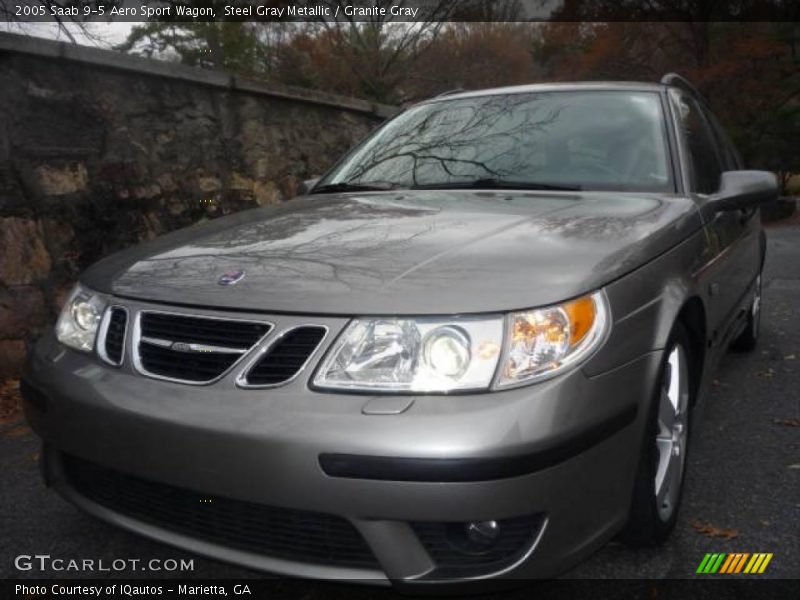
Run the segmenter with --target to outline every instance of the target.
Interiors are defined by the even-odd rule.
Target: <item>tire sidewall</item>
[[[621,536],[623,540],[634,545],[645,546],[657,545],[663,542],[675,526],[682,502],[693,428],[692,413],[695,391],[693,370],[695,369],[688,332],[680,322],[675,324],[663,354],[649,405],[642,443],[639,466],[634,484],[633,495],[629,520]],[[686,419],[686,439],[684,447],[684,463],[680,482],[681,490],[670,516],[666,521],[661,518],[658,508],[654,483],[658,462],[658,452],[656,441],[661,390],[669,355],[676,343],[681,345],[687,361],[689,381],[689,395]]]

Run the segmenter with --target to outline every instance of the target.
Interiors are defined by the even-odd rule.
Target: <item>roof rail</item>
[[[660,83],[664,85],[678,87],[683,89],[704,102],[706,101],[703,96],[696,87],[689,82],[686,78],[676,73],[671,72],[666,74],[661,78]]]
[[[455,88],[440,93],[433,97],[437,98],[457,93],[464,92],[464,88]]]

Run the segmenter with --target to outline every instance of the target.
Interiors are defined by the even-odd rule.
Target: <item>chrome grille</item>
[[[327,327],[310,325],[297,327],[286,332],[269,347],[263,355],[246,371],[243,380],[238,381],[239,385],[250,387],[264,387],[284,384],[296,377],[305,366],[326,335]]]
[[[210,383],[220,378],[270,331],[271,324],[259,321],[187,315],[153,311],[144,311],[139,314],[134,333],[135,364],[138,370],[150,376],[196,384]]]
[[[104,317],[101,328],[98,345],[98,352],[102,359],[113,365],[118,366],[122,363],[124,354],[124,346],[127,328],[128,314],[125,308],[117,306],[112,306],[108,310]]]
[[[270,329],[269,324],[263,322],[182,315],[158,312],[141,312],[141,336],[172,341],[223,347],[239,350],[247,350],[262,338]]]

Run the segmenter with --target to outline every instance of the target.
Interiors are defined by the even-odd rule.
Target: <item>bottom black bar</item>
[[[276,599],[281,598],[323,598],[327,600],[406,599],[412,594],[446,594],[464,592],[471,594],[498,592],[493,598],[528,600],[535,598],[554,600],[581,598],[596,600],[623,598],[670,600],[685,600],[689,598],[712,598],[716,600],[735,600],[768,598],[772,600],[796,600],[798,588],[797,580],[747,580],[709,576],[691,580],[569,580],[531,581],[507,580],[500,582],[471,582],[465,588],[403,584],[397,589],[360,585],[357,581],[332,583],[291,579],[192,580],[178,579],[145,580],[83,579],[46,580],[42,579],[4,579],[0,590],[0,598],[49,598],[68,599],[99,598],[106,600],[133,598],[160,598],[166,600],[193,598],[217,599],[232,598]]]

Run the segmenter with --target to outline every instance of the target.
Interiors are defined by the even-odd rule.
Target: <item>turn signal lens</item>
[[[508,315],[507,352],[497,383],[497,387],[510,387],[529,383],[555,375],[587,356],[601,343],[605,336],[608,323],[608,312],[605,298],[602,293],[598,292],[558,305]]]
[[[590,297],[583,297],[576,300],[569,302],[564,305],[564,309],[568,316],[570,323],[570,344],[574,345],[579,343],[591,329],[596,317],[595,301]]]

